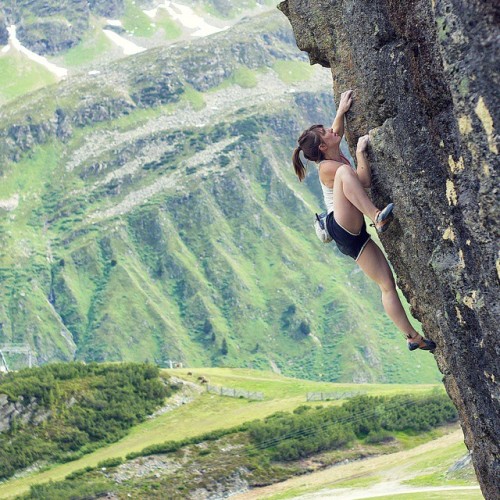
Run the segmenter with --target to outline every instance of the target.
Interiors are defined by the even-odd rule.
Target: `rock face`
[[[4,16],[0,13],[0,45],[7,45],[9,36],[5,22]]]
[[[8,431],[12,428],[13,423],[20,424],[24,424],[31,423],[36,425],[44,421],[50,416],[51,412],[39,406],[34,398],[28,400],[22,396],[15,402],[10,402],[6,394],[0,394],[0,433]]]
[[[436,359],[449,394],[458,408],[465,437],[485,497],[491,499],[500,497],[500,395],[499,382],[500,348],[498,342],[500,260],[497,255],[498,229],[498,129],[500,117],[498,67],[494,58],[498,54],[500,7],[496,2],[445,0],[375,1],[347,0],[288,0],[278,6],[291,21],[299,48],[308,52],[311,62],[331,68],[335,93],[357,87],[355,102],[347,117],[348,142],[352,148],[359,136],[371,130],[374,179],[372,195],[379,207],[390,200],[395,203],[395,222],[381,239],[398,276],[399,284],[412,305],[414,316],[421,320],[427,336],[437,341]]]

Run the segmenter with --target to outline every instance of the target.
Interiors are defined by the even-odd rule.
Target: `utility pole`
[[[4,355],[2,350],[0,348],[0,358],[2,362],[2,365],[0,365],[0,372],[7,372],[9,371],[8,367],[7,362]]]
[[[29,344],[17,343],[11,343],[9,344],[4,344],[0,345],[0,358],[2,365],[0,365],[0,370],[2,371],[9,372],[9,369],[4,353],[17,354],[24,354],[27,359],[28,367],[31,368],[32,366],[32,352],[31,348]]]

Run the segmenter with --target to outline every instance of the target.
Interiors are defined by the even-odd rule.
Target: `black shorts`
[[[366,224],[364,220],[361,228],[358,234],[351,233],[338,224],[333,215],[333,212],[330,212],[327,217],[326,222],[326,226],[329,233],[335,241],[340,252],[351,257],[355,260],[357,260],[371,237],[367,232],[366,228]]]

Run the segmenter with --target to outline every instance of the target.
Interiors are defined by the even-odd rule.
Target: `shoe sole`
[[[389,214],[382,222],[384,222],[384,224],[382,226],[376,227],[376,230],[378,234],[380,234],[386,231],[394,218],[393,214]]]
[[[376,231],[380,234],[386,231],[390,223],[393,219],[393,213],[394,203],[389,203],[378,215],[381,219],[377,222],[375,222]],[[379,223],[383,223],[383,224],[377,227],[377,224],[381,224]]]

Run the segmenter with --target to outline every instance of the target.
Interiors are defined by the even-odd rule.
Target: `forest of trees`
[[[11,421],[10,429],[0,434],[0,479],[8,478],[17,471],[37,462],[62,462],[76,459],[107,443],[113,442],[125,435],[129,429],[154,411],[175,389],[160,373],[158,368],[152,365],[132,363],[112,364],[56,363],[33,369],[28,369],[3,375],[0,379],[0,394],[6,394],[9,402],[18,404],[21,408],[18,416]]]

